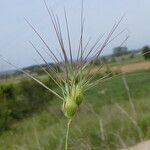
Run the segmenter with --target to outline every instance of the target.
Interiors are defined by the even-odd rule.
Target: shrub
[[[5,85],[1,85],[0,88],[0,131],[2,131],[7,129],[11,126],[10,121],[14,120],[22,119],[34,113],[39,111],[47,106],[48,102],[52,100],[53,98],[53,94],[52,94],[48,91],[42,87],[37,83],[32,80],[24,79],[18,84],[13,85],[11,84]],[[46,85],[52,88],[53,88],[56,86],[52,80],[48,79],[47,81],[47,78],[44,82]]]
[[[1,85],[0,88],[0,98],[3,99],[7,99],[5,100],[9,99],[13,99],[15,95],[15,89],[13,85],[11,84],[7,85]]]
[[[37,111],[41,109],[45,106],[46,106],[47,103],[53,99],[53,94],[52,94],[44,88],[41,86],[39,86],[39,84],[32,80],[25,79],[21,81],[20,86],[20,97],[18,99],[22,98],[22,103],[25,103],[25,107],[27,104],[27,108],[26,108],[28,112],[29,113]],[[45,84],[49,84],[49,87],[53,87],[55,86],[52,80],[44,80]],[[18,101],[20,101],[19,99]]]
[[[6,103],[5,100],[0,99],[0,131],[2,131],[8,129],[9,121],[10,112],[11,112],[8,107],[7,105],[7,101]]]
[[[145,60],[146,58],[146,60],[149,59],[150,59],[150,48],[147,46],[145,46],[142,50],[142,52]]]
[[[129,59],[133,59],[135,57],[134,53],[131,53],[129,57]]]
[[[11,84],[7,85],[1,85],[0,88],[0,131],[1,131],[5,130],[9,128],[9,124],[11,117],[11,108],[9,106],[11,102],[12,99],[15,99],[15,89],[13,85]]]

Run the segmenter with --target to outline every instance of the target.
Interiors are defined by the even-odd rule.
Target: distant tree
[[[116,56],[120,56],[124,55],[128,53],[128,48],[126,47],[115,47],[113,50],[113,55]]]
[[[150,48],[148,46],[144,46],[146,47],[143,47],[142,52],[145,60],[146,59],[150,59]]]

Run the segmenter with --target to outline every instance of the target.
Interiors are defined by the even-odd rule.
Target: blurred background
[[[142,144],[141,150],[144,150],[144,146],[148,145],[146,150],[149,150],[150,128],[150,45],[150,16],[150,1],[144,0],[91,0],[84,0],[84,19],[85,17],[83,42],[85,46],[89,39],[94,42],[98,37],[104,34],[103,43],[115,23],[124,15],[123,19],[114,33],[114,37],[120,32],[125,31],[118,36],[103,50],[101,56],[95,59],[89,58],[90,62],[88,67],[91,69],[90,76],[94,81],[106,77],[104,80],[85,93],[83,104],[79,109],[71,125],[69,144],[68,150],[115,150],[126,149],[139,143]],[[62,102],[51,93],[42,87],[17,69],[19,68],[41,81],[52,90],[60,92],[58,86],[42,69],[48,70],[48,65],[56,71],[58,76],[65,77],[59,65],[55,63],[45,52],[45,47],[33,30],[25,20],[29,21],[42,37],[62,64],[64,63],[60,56],[59,52],[60,48],[50,19],[43,0],[12,0],[1,0],[0,3],[0,100],[0,150],[60,150],[64,149],[64,145],[67,121],[61,110]],[[62,30],[64,42],[67,45],[67,36],[64,13],[65,8],[67,16],[70,31],[70,35],[73,52],[74,63],[76,63],[77,52],[79,44],[81,22],[80,18],[82,2],[81,0],[72,1],[68,0],[46,0],[48,7],[58,16]],[[39,55],[30,43],[30,41],[35,45],[49,65],[45,64]],[[69,48],[66,53],[69,55]],[[3,59],[8,60],[7,64]],[[133,150],[138,150],[135,146]],[[12,63],[16,68],[9,64]]]

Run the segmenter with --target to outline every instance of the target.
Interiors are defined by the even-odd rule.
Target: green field
[[[87,92],[85,97],[84,104],[79,109],[80,115],[77,113],[71,125],[70,137],[69,142],[69,150],[113,150],[128,146],[150,138],[150,106],[150,70],[144,70],[142,71],[131,72],[126,74],[126,80],[128,84],[130,92],[127,92],[121,75],[113,78],[102,83],[95,87],[91,90]],[[11,129],[3,132],[0,137],[0,150],[60,150],[64,149],[64,145],[66,128],[66,120],[61,111],[61,101],[54,98],[54,100],[49,102],[49,105],[46,109],[36,113],[24,119],[14,123],[12,123]],[[134,111],[128,97],[128,93],[130,93],[135,110]]]

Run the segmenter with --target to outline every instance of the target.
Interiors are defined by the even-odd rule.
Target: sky
[[[23,67],[42,63],[41,58],[37,54],[29,43],[31,40],[37,48],[41,50],[45,47],[37,37],[33,31],[27,24],[24,19],[24,17],[28,19],[32,24],[44,38],[46,42],[47,42],[57,55],[56,49],[58,49],[58,45],[54,31],[47,12],[44,5],[43,0],[0,0],[0,55],[1,55],[12,63],[19,67]],[[103,55],[105,54],[109,54],[112,52],[112,48],[120,45],[121,42],[129,33],[130,37],[125,44],[129,49],[137,49],[150,44],[150,1],[146,0],[84,0],[85,33],[84,38],[86,42],[90,36],[93,40],[99,35],[104,33],[108,33],[115,22],[117,20],[125,13],[125,16],[119,27],[116,32],[118,32],[127,27],[128,31],[119,37],[108,47],[103,51]],[[74,55],[76,54],[77,44],[79,39],[80,27],[80,20],[81,0],[47,0],[48,7],[50,8],[59,16],[63,31],[65,31],[65,27],[64,20],[64,7],[67,13],[69,23],[71,38],[72,46],[74,50]],[[11,68],[9,65],[0,60],[0,71],[7,70]],[[42,50],[41,54],[42,53],[47,61],[51,62],[51,60]],[[64,39],[66,36],[65,32],[64,33]]]

